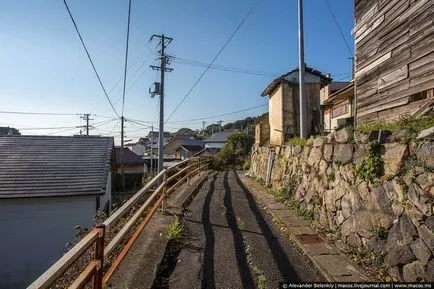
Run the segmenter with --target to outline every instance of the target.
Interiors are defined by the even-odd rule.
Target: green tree
[[[248,156],[254,143],[254,137],[245,133],[235,133],[228,137],[228,139],[226,143],[221,150],[217,155],[217,160],[218,166],[229,166],[227,165],[241,166],[245,160]]]

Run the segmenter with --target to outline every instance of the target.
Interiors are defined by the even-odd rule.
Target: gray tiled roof
[[[0,127],[0,136],[9,135],[20,135],[19,131],[17,129],[10,127]]]
[[[222,132],[218,132],[214,134],[209,138],[206,141],[205,139],[205,143],[225,143],[230,135],[235,134],[233,133],[238,133],[238,131],[224,131]]]
[[[72,137],[60,136],[5,136],[0,138],[0,198],[38,197],[104,194],[106,186],[108,173],[110,169],[113,146],[113,138],[105,137],[86,137],[76,136]]]

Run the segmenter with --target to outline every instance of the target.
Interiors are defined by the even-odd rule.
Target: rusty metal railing
[[[168,168],[163,170],[157,175],[100,225],[98,225],[71,249],[29,286],[28,289],[39,289],[50,288],[88,249],[95,245],[93,257],[68,288],[84,288],[93,278],[92,288],[97,289],[104,288],[111,276],[115,271],[117,267],[149,220],[164,200],[170,194],[185,181],[189,184],[191,178],[208,167],[209,160],[195,157],[183,161]],[[110,229],[135,206],[137,205],[144,195],[157,186],[157,187],[147,199],[140,207],[128,220],[110,241],[107,245],[104,245],[106,233]],[[135,226],[139,219],[146,214],[146,215],[128,241],[122,248],[108,270],[104,274],[104,260],[116,250]],[[175,170],[179,170],[169,176],[167,175]]]

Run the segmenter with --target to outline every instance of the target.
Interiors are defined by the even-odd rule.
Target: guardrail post
[[[187,161],[187,185],[190,185],[190,168],[189,167],[190,165]]]
[[[161,206],[161,210],[163,214],[164,212],[164,203],[166,195],[167,189],[167,184],[166,182],[167,178],[167,174],[166,171],[163,175],[163,184],[164,184],[163,186],[162,193],[165,197],[162,199]]]
[[[201,159],[199,156],[199,161],[198,174],[200,177],[201,169]]]
[[[97,263],[97,267],[96,272],[94,276],[93,289],[102,289],[103,270],[104,262],[104,246],[105,230],[105,226],[104,224],[100,224],[95,227],[99,229],[99,233],[97,241],[96,239],[95,254],[95,259]]]

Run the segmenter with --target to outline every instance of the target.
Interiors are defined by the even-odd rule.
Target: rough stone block
[[[345,127],[345,128],[335,132],[335,138],[336,142],[341,143],[347,143],[352,137],[354,140],[354,133],[353,128],[349,127]]]
[[[423,191],[415,184],[411,184],[408,189],[408,197],[411,202],[424,214],[426,215],[430,215],[431,213],[431,206],[428,199],[423,195]]]
[[[319,147],[313,147],[311,151],[308,160],[308,164],[311,166],[317,166],[321,160],[322,159],[322,155],[321,148]]]
[[[434,282],[434,258],[432,259],[431,259],[427,266],[427,280],[431,282]]]
[[[394,244],[388,249],[388,253],[385,258],[385,263],[390,266],[395,266],[401,264],[406,264],[416,260],[416,258],[411,249],[409,245],[404,245]]]
[[[324,145],[326,141],[325,137],[321,136],[319,136],[315,138],[313,142],[313,147],[320,147]]]
[[[434,184],[434,173],[429,172],[425,172],[417,177],[416,180],[416,181],[423,190],[424,190],[433,186]]]
[[[429,128],[421,131],[417,137],[417,139],[434,139],[434,126],[433,126]]]
[[[417,261],[407,264],[403,267],[403,277],[405,282],[416,282],[420,280],[421,279],[425,279],[424,276],[425,276],[423,266]]]
[[[324,146],[324,159],[328,162],[332,162],[333,150],[333,145],[328,144]]]
[[[428,247],[425,245],[423,241],[422,242],[419,238],[415,240],[410,244],[410,247],[412,250],[417,259],[418,259],[423,266],[425,266],[428,262],[432,254]]]
[[[352,161],[353,153],[353,145],[351,144],[338,144],[334,146],[334,150],[333,157],[334,162],[338,162],[342,164],[346,164],[351,162]]]
[[[355,144],[355,149],[353,159],[353,163],[356,165],[362,164],[361,163],[366,156],[367,149],[367,145],[365,144],[357,144],[356,146]]]
[[[434,143],[430,142],[432,143],[422,143],[418,148],[416,151],[417,158],[421,163],[430,168],[434,168]]]
[[[386,144],[384,145],[385,149],[385,154],[383,155],[384,167],[384,171],[385,175],[393,175],[397,173],[401,167],[403,162],[403,159],[407,150],[407,145],[403,144],[395,143],[389,143],[391,144]]]
[[[433,253],[434,251],[434,232],[427,227],[428,226],[422,225],[418,228],[419,236],[422,240]]]

